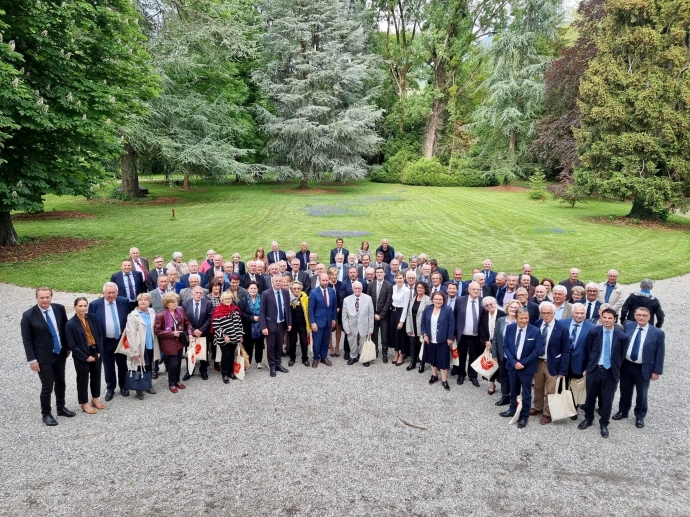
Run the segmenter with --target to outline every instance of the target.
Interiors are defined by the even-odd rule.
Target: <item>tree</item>
[[[1,51],[0,94],[4,105],[2,115],[3,148],[0,163],[0,245],[17,244],[10,214],[14,210],[41,211],[45,194],[91,195],[93,185],[105,176],[105,166],[123,153],[117,127],[129,117],[145,110],[144,101],[157,94],[157,82],[149,66],[149,58],[143,47],[145,39],[138,25],[139,17],[128,0],[104,0],[99,2],[76,0],[60,4],[38,0],[15,0],[4,7],[2,34],[11,52]],[[12,71],[18,67],[19,75]],[[12,77],[10,84],[4,83]]]
[[[379,58],[367,50],[368,31],[355,7],[344,0],[264,0],[260,6],[264,16],[265,32],[261,39],[267,62],[265,67],[255,70],[254,77],[271,105],[272,110],[262,109],[263,127],[269,138],[266,149],[271,161],[282,174],[300,176],[302,188],[308,188],[308,180],[319,180],[327,173],[337,180],[362,177],[369,170],[364,157],[376,154],[381,141],[374,128],[382,116],[382,111],[373,105],[381,79]]]
[[[543,76],[545,68],[553,55],[550,46],[558,41],[558,26],[561,21],[561,0],[521,0],[512,4],[512,20],[507,30],[499,35],[488,50],[491,73],[481,86],[487,93],[483,103],[473,114],[473,123],[467,126],[479,136],[478,146],[480,150],[477,162],[480,167],[504,176],[505,180],[527,175],[525,160],[536,122],[543,112],[544,88]]]
[[[606,13],[594,37],[599,51],[591,63],[580,84],[581,128],[575,131],[582,166],[576,171],[575,180],[606,197],[618,199],[634,197],[630,217],[666,219],[669,211],[687,206],[686,194],[690,186],[690,62],[690,27],[690,4],[685,0],[609,0],[606,4]]]

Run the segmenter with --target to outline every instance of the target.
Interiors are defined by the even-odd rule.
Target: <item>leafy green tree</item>
[[[368,50],[368,29],[356,5],[342,0],[264,0],[259,7],[264,16],[265,32],[261,38],[267,66],[255,70],[254,77],[271,105],[271,110],[262,109],[263,127],[269,138],[266,150],[272,163],[281,174],[299,176],[302,188],[308,188],[308,180],[319,180],[327,173],[336,180],[363,177],[369,169],[365,159],[378,151],[381,141],[376,132],[376,124],[382,119],[382,111],[374,105],[382,75],[380,71],[380,59]]]
[[[0,20],[4,44],[0,44],[0,84],[2,111],[0,116],[3,145],[0,156],[0,245],[17,244],[10,214],[14,210],[41,211],[45,194],[90,195],[93,187],[105,174],[105,166],[123,152],[117,128],[130,117],[145,110],[144,102],[157,94],[157,81],[149,65],[149,57],[144,48],[145,38],[138,24],[140,19],[130,0],[120,0],[47,2],[42,0],[15,0],[6,3]]]
[[[689,39],[690,4],[685,0],[609,0],[606,5],[606,13],[595,36],[599,52],[591,62],[580,84],[581,129],[575,131],[582,167],[576,171],[575,178],[578,183],[607,197],[619,199],[634,196],[630,217],[665,219],[670,210],[686,208],[690,177],[690,53]]]

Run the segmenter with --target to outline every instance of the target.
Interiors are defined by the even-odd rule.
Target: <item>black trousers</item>
[[[302,362],[308,361],[307,332],[306,326],[300,327],[299,328],[293,325],[291,329],[288,333],[289,343],[289,353],[290,361],[295,362],[297,353],[296,349],[297,343],[297,338],[299,337],[301,352],[301,358]],[[345,349],[349,354],[349,346]],[[346,341],[347,337],[345,337]]]
[[[125,376],[127,372],[127,357],[123,354],[114,354],[120,339],[110,338],[104,338],[103,354],[101,358],[107,390],[115,391],[118,386],[122,389],[125,388]]]
[[[168,360],[167,365],[167,369],[169,386],[174,386],[180,382],[180,373],[183,350],[182,348],[175,354],[165,356]]]
[[[377,351],[377,357],[379,350],[379,329],[381,334],[381,349],[384,356],[387,356],[388,342],[388,318],[378,320],[374,319],[374,326],[373,330],[372,339],[376,347]]]
[[[633,388],[636,393],[636,401],[634,413],[637,418],[645,419],[648,408],[648,392],[651,381],[651,379],[644,380],[642,373],[642,365],[629,361],[626,359],[622,362],[620,377],[620,389],[619,412],[628,414],[632,406]]]
[[[257,338],[252,338],[250,334],[245,334],[243,344],[244,348],[248,355],[250,364],[251,364],[253,355],[254,356],[254,360],[257,364],[261,363],[263,358],[264,344],[264,336],[262,335]]]
[[[600,415],[599,424],[604,425],[609,425],[614,396],[617,388],[617,382],[613,376],[612,370],[598,366],[592,372],[588,371],[586,377],[586,401],[584,406],[585,420],[594,421],[594,412],[596,399],[599,398]]]
[[[480,345],[478,336],[461,335],[459,341],[457,342],[458,346],[459,359],[458,376],[461,377],[469,376],[470,379],[476,379],[478,375],[476,371],[469,366],[483,353],[484,346]]]
[[[40,372],[38,372],[41,383],[40,403],[43,416],[51,414],[51,399],[53,391],[55,392],[57,410],[64,408],[65,404],[65,393],[66,389],[65,380],[65,371],[66,357],[63,355],[53,354],[53,359],[52,363],[39,363]]]
[[[237,343],[228,343],[221,346],[221,360],[220,364],[221,368],[221,374],[224,376],[230,376],[231,373],[234,373],[234,359]]]
[[[268,356],[269,368],[275,368],[281,364],[283,345],[287,328],[286,324],[284,322],[276,325],[275,332],[269,332],[268,336],[266,336],[266,344]]]
[[[408,351],[411,358],[412,365],[416,365],[418,360],[420,345],[419,336],[411,336],[407,335],[408,345]]]
[[[508,371],[507,371],[505,358],[497,357],[495,359],[498,363],[498,369],[492,376],[490,380],[492,382],[499,382],[501,393],[502,398],[510,398],[510,385]]]
[[[92,362],[80,361],[75,358],[74,363],[76,374],[78,401],[80,405],[85,404],[89,401],[88,392],[90,386],[92,399],[100,397],[101,385],[101,368],[102,364],[101,357]]]

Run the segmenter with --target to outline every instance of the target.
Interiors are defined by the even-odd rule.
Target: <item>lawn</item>
[[[558,281],[567,277],[570,266],[581,267],[583,281],[605,279],[607,269],[618,268],[623,283],[634,283],[645,277],[660,279],[690,272],[690,220],[675,216],[670,219],[688,229],[654,229],[598,223],[591,218],[624,215],[630,210],[628,204],[594,201],[573,208],[551,201],[530,201],[525,192],[509,192],[472,188],[407,187],[363,181],[342,186],[329,184],[316,186],[331,191],[306,194],[292,190],[295,185],[268,183],[256,185],[205,186],[185,192],[160,184],[144,183],[154,196],[176,198],[169,203],[119,203],[73,197],[47,197],[45,211],[64,210],[93,213],[95,218],[14,223],[20,238],[58,236],[99,239],[101,243],[81,252],[44,256],[30,262],[0,264],[0,281],[25,286],[48,285],[60,290],[98,292],[127,255],[129,247],[136,245],[147,258],[159,253],[169,259],[173,251],[183,251],[185,258],[202,259],[209,247],[228,257],[236,251],[247,261],[258,245],[270,250],[270,242],[277,239],[281,249],[298,251],[301,240],[308,241],[310,249],[326,259],[336,239],[318,232],[362,231],[375,248],[385,236],[396,250],[408,255],[423,252],[438,259],[440,265],[449,269],[463,266],[466,276],[488,256],[493,259],[495,271],[518,271],[524,262],[530,262],[537,277],[549,276]],[[362,237],[345,237],[345,247],[352,251],[358,249]]]

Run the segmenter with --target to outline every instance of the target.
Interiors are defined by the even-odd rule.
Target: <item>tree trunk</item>
[[[121,156],[121,171],[122,173],[121,192],[133,198],[140,197],[140,193],[138,179],[138,169],[137,171],[138,157],[136,152],[129,143],[125,148],[126,153]]]
[[[517,135],[515,130],[511,128],[510,132],[509,149],[513,154],[515,152],[516,148],[516,143]]]
[[[427,123],[423,149],[424,157],[431,159],[437,151],[438,143],[438,135],[443,125],[443,115],[445,111],[445,100],[441,98],[436,98],[433,102],[431,115]]]
[[[190,177],[189,166],[185,164],[184,169],[183,190],[189,190],[190,186]]]
[[[307,189],[309,188],[308,184],[308,180],[306,175],[303,175],[300,181],[299,189]]]
[[[656,211],[644,205],[644,199],[640,196],[636,196],[633,202],[631,210],[627,217],[648,220],[653,220],[666,221],[669,215],[668,210]]]
[[[17,245],[17,235],[12,222],[11,213],[9,212],[0,212],[0,246],[12,246]]]

